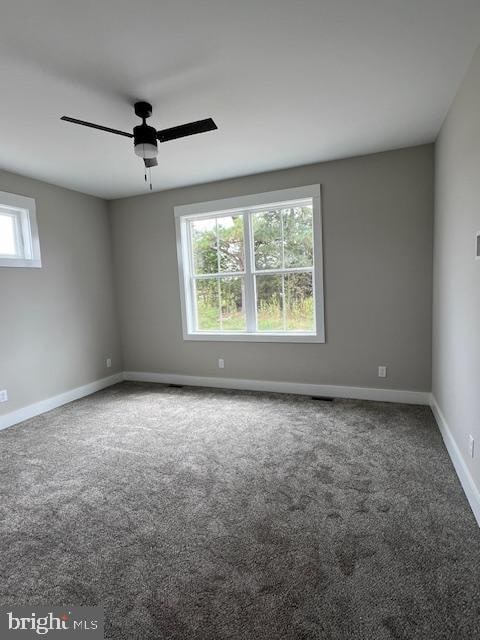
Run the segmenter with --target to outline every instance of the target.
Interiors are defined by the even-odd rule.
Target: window
[[[41,260],[37,226],[36,222],[35,201],[31,198],[8,193],[0,192],[0,267],[41,267]]]
[[[268,193],[184,206],[175,207],[184,340],[233,340],[300,342],[324,342],[322,251],[320,201],[320,185],[315,185]]]

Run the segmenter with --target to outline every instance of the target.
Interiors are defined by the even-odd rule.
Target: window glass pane
[[[311,273],[290,273],[285,276],[284,284],[285,290],[286,324],[287,331],[314,331],[314,303]]]
[[[216,219],[198,219],[190,223],[191,227],[192,249],[195,274],[206,274],[218,272],[217,244],[216,225]]]
[[[244,277],[225,277],[220,279],[221,312],[222,318],[222,329],[225,331],[245,331],[246,327]]]
[[[218,280],[214,278],[197,279],[195,285],[196,293],[195,291],[197,316],[197,330],[203,331],[212,330],[221,330],[220,319],[219,290]]]
[[[282,284],[283,276],[271,275],[260,275],[256,277],[256,295],[257,317],[257,331],[284,331]]]
[[[16,257],[19,254],[17,246],[16,225],[16,221],[15,217],[9,214],[4,214],[0,213],[0,255]]]
[[[282,233],[281,210],[276,210],[269,212],[260,212],[252,215],[252,223],[254,239],[254,246],[255,266],[257,270],[266,269],[282,268]]]
[[[284,233],[284,248],[285,268],[311,267],[313,264],[313,245],[312,206],[305,206],[303,207],[293,207],[282,211],[283,215]]]
[[[244,238],[243,215],[228,216],[217,218],[218,243],[220,270],[222,272],[241,272],[245,270],[244,249]]]

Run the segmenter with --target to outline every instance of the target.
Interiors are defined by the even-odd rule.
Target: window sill
[[[271,342],[296,343],[325,343],[324,336],[308,333],[289,334],[277,333],[219,333],[198,332],[194,333],[188,333],[183,336],[185,341],[204,341],[221,342],[225,341],[232,342],[260,342],[264,343]]]
[[[29,268],[41,268],[41,260],[34,259],[14,258],[0,258],[0,267],[6,267]]]

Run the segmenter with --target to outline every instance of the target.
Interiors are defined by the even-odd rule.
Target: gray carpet
[[[0,432],[0,604],[104,604],[108,639],[234,640],[466,639],[480,638],[480,534],[428,408],[356,401],[318,402],[302,397],[124,383]]]

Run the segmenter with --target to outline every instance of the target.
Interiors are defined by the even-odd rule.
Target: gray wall
[[[476,54],[442,128],[436,146],[436,203],[434,235],[433,388],[434,395],[470,471],[480,490],[480,467],[478,463],[480,452],[480,261],[474,261],[474,235],[480,228],[480,48]],[[474,435],[477,447],[477,458],[473,460],[468,455],[468,434]]]
[[[8,388],[9,402],[0,404],[0,415],[104,377],[121,369],[120,347],[113,288],[111,241],[107,206],[104,201],[34,180],[0,171],[0,190],[35,197],[43,266],[39,269],[0,267],[0,388]],[[107,370],[104,361],[107,354],[113,358],[113,367]]]
[[[346,385],[431,391],[432,222],[433,218],[433,145],[418,147],[235,179],[113,201],[110,205],[125,370]],[[182,334],[173,209],[177,205],[304,185],[322,183],[327,344],[232,343],[183,341]],[[389,377],[384,380],[376,377],[379,363],[389,366]],[[217,357],[225,357],[225,370],[217,369]]]

